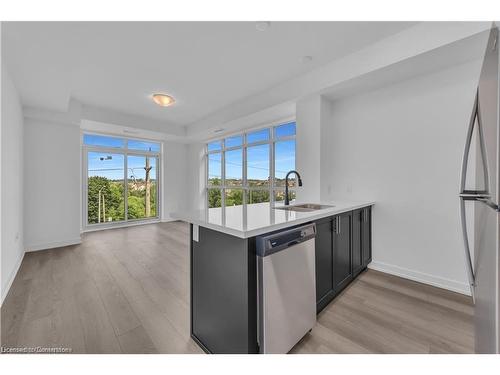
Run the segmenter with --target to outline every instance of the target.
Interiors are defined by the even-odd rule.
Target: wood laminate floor
[[[71,348],[74,353],[203,353],[189,336],[189,225],[179,222],[171,222],[95,232],[85,234],[81,245],[60,248],[26,254],[15,280],[1,310],[1,346],[6,347],[58,347]],[[370,270],[361,275],[319,315],[317,326],[294,347],[291,353],[473,353],[474,334],[472,320],[473,309],[468,297]]]

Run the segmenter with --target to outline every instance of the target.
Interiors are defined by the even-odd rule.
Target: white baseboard
[[[145,225],[154,224],[161,222],[161,220],[159,219],[155,219],[153,220],[146,220],[142,221],[140,220],[136,221],[132,221],[120,223],[114,223],[110,225],[104,224],[104,223],[96,226],[92,226],[87,228],[84,228],[82,233],[99,231],[120,228],[124,228],[128,227]]]
[[[3,303],[8,293],[17,274],[24,258],[24,251],[21,256],[19,258],[8,280],[6,287],[2,291],[0,304],[0,308]]]
[[[416,271],[382,262],[372,261],[368,266],[368,268],[393,275],[430,285],[462,294],[471,296],[468,284],[449,279],[436,276]]]
[[[79,244],[81,243],[81,238],[79,237],[77,238],[61,241],[52,242],[39,244],[34,244],[26,247],[26,252],[32,252],[42,250],[67,246]]]
[[[162,217],[161,222],[169,222],[178,221],[178,219],[172,218],[163,218]]]

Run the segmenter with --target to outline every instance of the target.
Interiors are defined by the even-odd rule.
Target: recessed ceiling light
[[[267,30],[270,26],[272,24],[268,21],[259,21],[258,23],[257,21],[255,26],[257,30],[262,32]]]
[[[152,95],[152,99],[156,104],[160,106],[165,107],[172,105],[175,101],[175,100],[172,96],[165,94],[160,93],[156,93]]]
[[[302,64],[306,64],[312,61],[312,56],[306,55],[307,56],[303,56],[299,59]]]

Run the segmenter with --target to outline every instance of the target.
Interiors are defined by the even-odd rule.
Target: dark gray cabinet
[[[351,247],[351,213],[345,213],[334,217],[334,224],[333,259],[333,271],[334,289],[336,293],[340,292],[352,279]]]
[[[317,231],[315,240],[316,256],[315,262],[316,270],[316,292],[317,310],[319,311],[331,301],[335,295],[333,275],[333,222],[333,218],[331,217],[316,222],[316,231]]]
[[[191,246],[190,250],[191,282],[191,336],[204,351],[211,353],[237,354],[258,352],[257,343],[257,259],[255,251],[255,238],[243,239],[204,227],[199,227],[198,241],[193,241],[193,226],[191,223]]]
[[[367,266],[371,262],[372,258],[371,239],[371,209],[372,208],[368,207],[363,209],[361,225],[361,244],[362,252],[363,268]]]
[[[361,228],[363,223],[363,209],[359,209],[352,212],[352,270],[353,276],[357,275],[364,269],[363,263],[362,240],[362,232]]]
[[[371,207],[364,208],[344,213],[328,218],[322,219],[316,222],[316,290],[317,312],[321,311],[341,291],[365,268],[371,260]]]

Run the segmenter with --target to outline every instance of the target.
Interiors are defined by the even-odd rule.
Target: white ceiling
[[[66,112],[71,97],[85,104],[163,121],[173,125],[188,125],[236,102],[358,50],[374,42],[414,25],[409,22],[272,22],[268,31],[258,32],[253,22],[2,22],[2,55],[19,91],[24,105]],[[174,95],[178,103],[167,108],[156,107],[149,99],[150,93],[159,91]],[[300,57],[311,55],[314,59],[307,64],[300,63]]]

